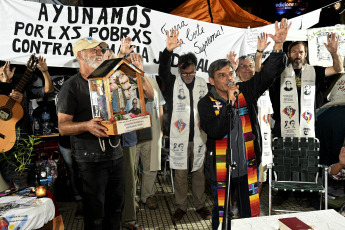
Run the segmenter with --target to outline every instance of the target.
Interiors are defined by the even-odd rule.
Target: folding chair
[[[324,194],[325,205],[325,209],[327,209],[328,203],[327,189],[328,185],[328,167],[319,165],[319,150],[320,144],[318,138],[292,138],[287,137],[285,138],[274,138],[272,144],[273,164],[268,164],[269,174],[269,215],[271,215],[272,207],[272,190],[276,191],[280,190],[287,191],[314,192],[318,192],[321,194],[320,203],[320,210],[322,207],[322,197]],[[322,182],[318,182],[319,168],[323,168]],[[293,212],[297,212],[299,211],[285,210],[275,210],[274,211]],[[274,173],[274,180],[272,180],[272,173]]]

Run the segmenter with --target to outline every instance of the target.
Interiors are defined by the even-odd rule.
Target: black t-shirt
[[[275,121],[275,125],[273,129],[273,134],[276,138],[281,136],[281,129],[280,124],[281,120],[280,115],[280,87],[281,77],[280,77],[278,78],[277,78],[269,89],[270,97],[274,113],[273,114],[273,118]],[[315,109],[318,103],[320,92],[320,88],[325,81],[325,67],[318,66],[314,66],[316,79],[315,80],[316,87],[315,102]],[[300,108],[301,88],[297,86],[300,85],[298,78],[296,81],[298,96],[299,110],[300,112]],[[297,72],[295,71],[296,76],[300,75],[298,69]],[[303,74],[302,72],[301,79],[303,78]]]
[[[58,113],[62,113],[70,115],[73,115],[73,122],[82,122],[92,120],[92,113],[88,82],[78,73],[70,78],[69,80],[64,83],[58,95],[57,108]],[[121,146],[114,148],[110,146],[109,141],[114,146],[118,144],[119,138],[118,136],[111,136],[108,138],[98,138],[89,132],[87,132],[77,135],[71,137],[71,144],[76,160],[80,162],[94,162],[99,161],[114,160],[122,157]],[[104,143],[105,147],[105,151],[103,153],[100,145]]]

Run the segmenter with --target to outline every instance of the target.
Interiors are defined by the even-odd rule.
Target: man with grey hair
[[[261,193],[262,185],[266,181],[267,167],[267,163],[272,162],[271,141],[271,114],[273,114],[273,110],[271,102],[269,96],[268,90],[266,90],[258,100],[257,105],[258,117],[260,130],[259,134],[263,134],[266,133],[267,138],[262,140],[262,161],[259,166],[259,194]],[[251,55],[244,55],[235,60],[236,54],[232,50],[227,57],[227,58],[232,64],[236,70],[235,82],[244,82],[250,80],[254,76],[255,72],[260,72],[262,65],[262,59],[263,53],[270,43],[268,41],[268,37],[266,33],[262,33],[258,36],[257,49],[254,59]]]
[[[221,198],[221,193],[225,195],[226,171],[224,165],[226,157],[226,149],[228,145],[228,136],[230,133],[230,143],[236,143],[230,146],[232,150],[232,162],[236,162],[237,166],[231,173],[231,186],[230,188],[232,195],[235,190],[239,190],[237,199],[241,200],[239,209],[241,218],[260,215],[260,203],[257,191],[258,184],[257,181],[256,164],[260,162],[261,157],[260,144],[260,138],[254,138],[260,136],[255,106],[258,98],[271,85],[275,78],[284,70],[286,61],[285,55],[282,50],[283,45],[290,27],[286,19],[282,19],[279,27],[277,21],[275,24],[276,35],[269,35],[275,42],[274,49],[265,66],[248,81],[231,84],[234,80],[234,71],[230,61],[223,59],[217,60],[212,63],[209,68],[209,81],[212,86],[208,94],[199,101],[198,105],[198,109],[200,116],[200,126],[207,134],[207,150],[205,166],[205,173],[210,181],[212,190],[214,197],[214,208],[212,214],[212,228],[217,229],[224,210],[224,204],[218,201],[224,201],[224,196]],[[235,110],[233,104],[238,110],[238,114]],[[230,120],[232,124],[231,129],[229,124]]]
[[[124,196],[124,167],[123,154],[121,149],[119,135],[109,136],[104,132],[108,129],[100,123],[103,119],[102,117],[92,118],[91,104],[87,78],[103,61],[103,56],[102,49],[108,45],[104,42],[100,42],[92,38],[84,38],[77,41],[73,48],[74,55],[78,60],[80,67],[79,72],[64,83],[59,93],[57,106],[59,131],[62,136],[71,136],[71,145],[73,150],[73,154],[77,162],[83,186],[84,228],[92,230],[111,229],[119,229],[122,208]],[[105,149],[103,152],[99,142],[101,138],[105,139]]]

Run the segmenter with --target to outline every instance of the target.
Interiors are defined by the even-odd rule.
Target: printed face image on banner
[[[309,135],[310,128],[305,128],[303,129],[304,135],[308,136],[306,135]]]
[[[184,100],[186,98],[185,93],[183,88],[180,88],[179,91],[178,97],[180,100]]]
[[[311,85],[305,85],[304,88],[304,95],[310,95],[311,93]]]
[[[291,81],[286,81],[285,84],[284,90],[287,91],[291,91],[293,89]]]
[[[173,143],[173,151],[176,152],[183,152],[184,150],[184,144],[182,143]]]
[[[290,120],[292,121],[285,121],[284,129],[294,129],[295,127],[295,120]]]

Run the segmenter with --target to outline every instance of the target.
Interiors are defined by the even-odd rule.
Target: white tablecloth
[[[231,220],[231,230],[262,230],[260,229],[269,230],[277,230],[279,226],[278,219],[282,218],[291,217],[296,217],[312,227],[315,230],[345,230],[345,218],[333,209],[324,210],[305,212],[287,214],[267,216],[238,219]],[[218,229],[221,230],[221,223]]]
[[[1,219],[2,223],[8,222],[8,229],[16,229],[18,228],[26,230],[37,229],[43,227],[46,223],[54,218],[55,214],[55,208],[53,202],[50,198],[39,198],[41,199],[36,199],[34,203],[30,206],[25,206],[11,209],[4,213],[0,217],[7,219],[2,221]]]

